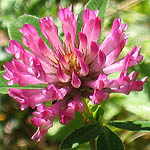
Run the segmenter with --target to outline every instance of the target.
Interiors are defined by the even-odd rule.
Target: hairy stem
[[[96,144],[95,139],[91,139],[93,140],[89,141],[90,146],[90,150],[96,150]]]

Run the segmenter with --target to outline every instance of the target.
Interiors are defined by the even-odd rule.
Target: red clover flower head
[[[121,93],[128,94],[132,91],[141,91],[146,80],[146,77],[137,82],[137,79],[139,74],[134,72],[128,73],[128,68],[136,65],[142,61],[143,57],[140,53],[141,49],[136,46],[122,59],[118,60],[120,54],[127,42],[128,36],[125,32],[127,28],[127,24],[122,24],[121,19],[114,19],[111,31],[106,38],[101,44],[98,44],[98,40],[100,36],[101,28],[101,19],[98,15],[98,11],[93,11],[87,8],[84,11],[82,15],[83,24],[81,30],[77,36],[77,20],[78,16],[73,14],[71,5],[67,8],[59,7],[58,17],[62,23],[62,27],[65,39],[63,44],[58,37],[58,31],[57,27],[53,21],[51,16],[39,19],[40,27],[42,33],[49,42],[52,47],[51,50],[40,36],[34,26],[30,24],[24,24],[22,28],[19,31],[23,34],[22,42],[30,51],[26,50],[20,43],[14,40],[11,40],[9,46],[6,51],[14,55],[14,59],[10,62],[7,62],[4,66],[6,72],[2,75],[8,81],[8,85],[18,84],[22,86],[42,84],[46,85],[46,88],[36,89],[19,89],[9,88],[9,95],[15,99],[16,101],[20,103],[21,111],[29,107],[38,109],[33,114],[34,116],[31,120],[32,124],[38,127],[37,131],[31,138],[40,141],[47,132],[50,127],[52,127],[54,119],[58,116],[60,117],[60,123],[66,125],[74,118],[75,112],[84,113],[84,105],[82,102],[82,97],[89,98],[93,104],[99,104],[103,101],[109,98],[110,93]],[[119,78],[109,79],[108,76],[115,72],[120,72]],[[50,101],[55,102],[50,106],[46,108],[45,103]],[[78,42],[76,42],[76,35],[78,38]]]

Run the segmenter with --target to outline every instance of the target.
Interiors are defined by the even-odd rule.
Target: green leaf
[[[104,26],[105,17],[106,11],[109,1],[110,0],[103,0],[103,4],[102,2],[101,6],[99,10],[100,11],[99,14],[100,18],[101,16],[102,23],[101,34],[102,34]]]
[[[94,10],[99,10],[99,15],[97,16],[100,16],[102,20],[102,29],[103,29],[105,14],[106,10],[109,0],[89,0],[87,4],[86,5],[87,8]],[[81,31],[82,23],[82,14],[84,10],[84,6],[79,12],[79,14],[77,24],[77,33]]]
[[[38,19],[37,17],[29,15],[22,15],[24,16],[20,16],[16,21],[11,23],[8,27],[8,31],[10,39],[12,40],[16,40],[21,43],[22,41],[21,42],[22,38],[22,34],[18,31],[18,29],[22,28],[22,27],[25,23],[34,25],[34,26],[38,31],[38,32],[40,31]]]
[[[145,132],[146,131],[150,131],[150,121],[112,121],[107,124],[118,128],[119,128],[127,130],[136,131]]]
[[[67,136],[63,141],[60,146],[60,150],[65,150],[74,148],[81,144],[89,141],[95,138],[100,134],[101,130],[101,126],[98,124],[88,124],[90,125],[86,125],[77,129]]]
[[[122,142],[120,138],[113,132],[108,128],[104,126],[103,127],[101,130],[101,133],[99,137],[98,136],[97,145],[97,150],[124,150],[124,147]]]
[[[40,84],[36,85],[30,85],[22,87],[16,84],[11,86],[8,86],[7,81],[8,80],[5,80],[2,76],[5,72],[6,71],[1,71],[0,74],[0,93],[3,94],[8,94],[9,87],[10,88],[25,89],[41,89],[46,87],[48,85],[38,85]]]
[[[36,16],[28,15],[22,15],[24,16],[20,16],[16,21],[11,23],[8,27],[8,33],[11,40],[16,40],[20,43],[22,43],[22,36],[23,38],[22,34],[17,30],[21,28],[22,28],[24,24],[31,24],[35,27],[39,34],[48,45],[50,46],[48,42],[41,32],[39,22],[37,17]]]

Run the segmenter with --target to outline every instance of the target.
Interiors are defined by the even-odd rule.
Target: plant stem
[[[83,99],[82,101],[84,105],[84,112],[83,117],[85,117],[85,120],[84,119],[85,124],[92,123],[93,123],[93,116],[91,111],[88,106],[86,99]],[[95,139],[93,139],[89,141],[90,149],[91,150],[96,150],[96,144]],[[87,120],[86,116],[88,116],[88,118]]]
[[[91,150],[96,150],[96,144],[95,139],[91,139],[93,140],[89,141],[90,149]]]

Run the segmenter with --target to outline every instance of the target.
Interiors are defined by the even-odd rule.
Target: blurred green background
[[[150,80],[149,82],[150,74],[150,0],[110,0],[110,2],[106,13],[104,33],[102,38],[106,37],[110,30],[114,18],[122,18],[123,22],[128,24],[128,28],[127,32],[130,36],[129,37],[127,46],[123,49],[122,56],[123,56],[130,50],[132,49],[134,45],[141,46],[142,44],[142,53],[144,56],[144,61],[139,65],[130,69],[140,72],[140,78],[148,75],[148,80],[144,87],[144,89],[141,93],[136,92],[132,92],[129,96],[118,94],[113,94],[109,100],[103,103],[104,111],[105,109],[104,117],[106,121],[111,120],[150,120]],[[58,150],[59,145],[61,141],[67,133],[78,127],[82,125],[82,118],[80,114],[76,114],[76,118],[67,126],[60,125],[58,120],[54,121],[54,126],[48,132],[47,136],[39,143],[31,140],[30,138],[36,129],[29,122],[33,110],[29,109],[22,112],[19,109],[19,105],[7,95],[0,95],[0,150]],[[52,15],[54,18],[57,17],[58,8],[59,4],[65,7],[72,3],[74,12],[77,13],[80,8],[88,1],[86,0],[0,0],[0,70],[3,70],[3,65],[6,61],[11,60],[11,56],[4,52],[5,47],[7,47],[9,40],[7,29],[7,26],[18,17],[21,15],[26,14],[34,15],[40,18],[40,17]],[[126,150],[150,150],[150,133],[137,133],[114,128],[111,128],[119,135],[123,141]],[[79,149],[84,150],[88,149],[88,145],[87,144],[81,145]],[[56,20],[59,29],[62,25]]]

